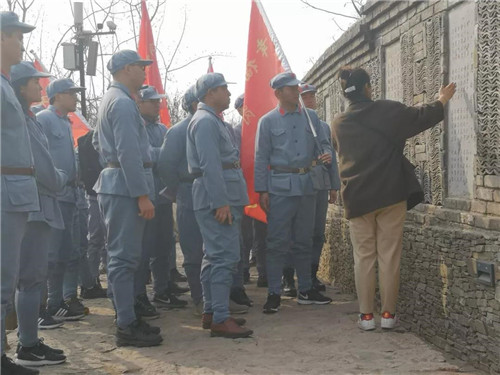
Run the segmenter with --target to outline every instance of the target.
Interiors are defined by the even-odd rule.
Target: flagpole
[[[291,71],[291,69],[285,54],[275,33],[260,0],[254,0],[260,12],[270,35],[279,59],[280,59],[286,71]],[[304,111],[316,145],[321,154],[323,154],[323,149],[321,145],[318,140],[317,133],[310,116],[300,94],[299,95],[299,101],[300,105],[304,108]]]

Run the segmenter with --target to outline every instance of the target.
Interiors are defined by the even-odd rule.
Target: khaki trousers
[[[357,294],[361,313],[366,314],[374,312],[374,305],[376,282],[375,264],[378,260],[379,281],[382,310],[395,314],[396,305],[399,288],[400,263],[402,248],[403,230],[406,214],[406,200],[396,204],[382,208],[359,217],[350,219],[350,234],[353,247],[355,279]]]

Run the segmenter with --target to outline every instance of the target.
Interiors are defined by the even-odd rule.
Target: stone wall
[[[328,123],[337,112],[344,111],[345,104],[336,75],[341,65],[363,66],[371,75],[374,98],[399,100],[411,106],[432,100],[444,82],[455,81],[458,85],[457,94],[450,103],[445,122],[407,141],[405,153],[417,167],[416,173],[424,189],[425,203],[409,212],[405,229],[399,313],[409,328],[444,350],[487,371],[500,374],[500,65],[500,2],[496,1],[369,1],[363,9],[363,17],[323,54],[303,80],[318,86],[318,112]],[[328,240],[322,253],[321,275],[345,291],[354,291],[353,261],[347,221],[343,219],[343,210],[341,204],[329,210]],[[496,274],[496,286],[490,286],[477,282],[477,260],[493,263]]]

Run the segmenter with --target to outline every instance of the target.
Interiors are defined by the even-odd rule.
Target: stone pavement
[[[192,315],[191,305],[188,309],[161,310],[161,318],[150,322],[162,328],[164,339],[162,346],[151,348],[117,348],[114,343],[113,330],[113,312],[110,302],[105,299],[84,301],[92,313],[80,322],[67,322],[63,328],[40,332],[47,344],[64,349],[69,361],[64,365],[41,368],[41,374],[51,375],[68,374],[253,374],[420,374],[481,373],[454,360],[450,362],[442,354],[402,327],[392,332],[383,332],[380,328],[372,332],[362,332],[356,327],[357,313],[357,304],[353,296],[336,293],[334,288],[328,288],[327,294],[334,298],[334,303],[326,306],[300,306],[292,299],[284,300],[280,312],[274,315],[265,315],[260,311],[267,295],[264,289],[256,288],[254,275],[251,284],[247,286],[247,292],[255,302],[254,306],[246,316],[249,325],[254,331],[253,338],[232,340],[220,338],[210,338],[208,332],[201,329],[200,320]],[[7,337],[14,348],[16,343],[15,331]]]

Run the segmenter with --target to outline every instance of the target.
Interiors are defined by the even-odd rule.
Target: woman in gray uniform
[[[48,141],[34,114],[29,109],[31,104],[41,100],[41,87],[38,79],[51,75],[37,71],[31,62],[24,61],[12,67],[11,74],[12,84],[25,115],[32,149],[35,171],[35,176],[39,194],[40,210],[29,214],[28,221],[21,245],[20,266],[15,302],[19,326],[19,343],[16,355],[16,363],[26,366],[37,366],[58,364],[65,362],[66,358],[61,350],[51,348],[38,337],[38,321],[42,290],[47,279],[49,240],[52,228],[60,229],[64,228],[60,209],[55,194],[64,187],[67,181],[67,174],[55,168],[53,161],[48,150]]]

